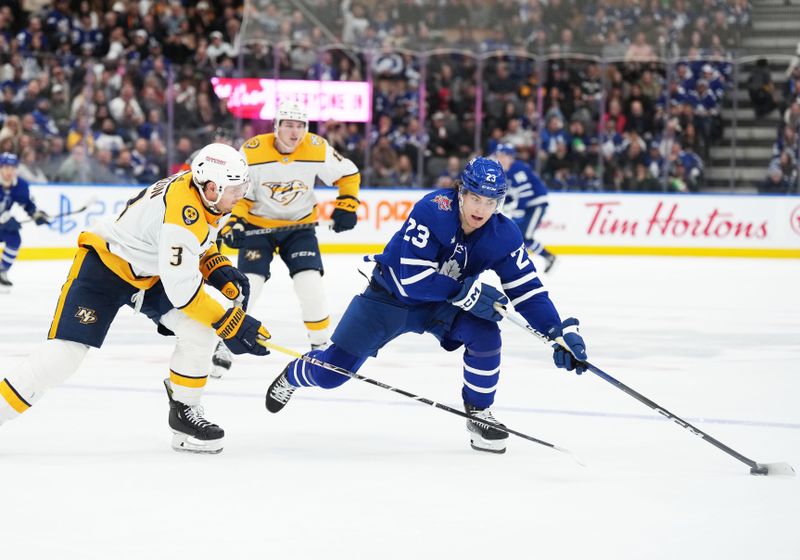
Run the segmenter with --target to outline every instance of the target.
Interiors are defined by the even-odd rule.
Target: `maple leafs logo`
[[[441,274],[457,280],[461,277],[461,268],[457,261],[453,260],[448,260],[442,264],[439,273]]]

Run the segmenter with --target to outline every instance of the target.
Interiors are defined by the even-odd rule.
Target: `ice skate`
[[[288,374],[289,364],[286,367],[270,386],[267,391],[265,404],[267,409],[272,413],[277,413],[286,405],[297,388],[290,384],[288,380]]]
[[[168,394],[170,408],[169,417],[169,425],[173,432],[172,447],[177,451],[214,454],[221,452],[223,448],[224,430],[218,426],[206,420],[203,416],[203,409],[199,406],[190,406],[173,399],[171,385],[169,379],[165,379],[164,384]]]
[[[13,284],[8,278],[7,270],[0,270],[0,293],[7,293],[13,285]]]
[[[221,339],[215,349],[212,358],[212,368],[210,374],[211,378],[220,378],[229,371],[232,365],[233,354],[227,347]]]
[[[506,450],[506,441],[508,437],[508,433],[502,430],[492,427],[491,424],[506,427],[494,418],[489,408],[481,409],[465,403],[465,410],[473,419],[467,420],[467,428],[470,433],[471,443],[472,448],[479,451],[485,451],[495,453],[504,453]]]
[[[330,344],[330,342],[329,341],[325,341],[319,344],[311,343],[311,349],[312,351],[317,350],[324,350],[328,348]]]
[[[550,254],[549,256],[545,257],[544,256],[545,260],[546,263],[543,270],[544,273],[549,273],[553,268],[555,264],[557,259],[556,255]]]

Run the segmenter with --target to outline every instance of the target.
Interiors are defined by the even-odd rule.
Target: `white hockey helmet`
[[[277,130],[283,120],[291,120],[303,122],[305,126],[306,130],[308,130],[308,113],[305,107],[296,101],[294,100],[284,100],[278,106],[275,118],[275,130]]]
[[[196,154],[191,163],[192,180],[198,189],[205,204],[211,209],[216,211],[215,204],[228,188],[243,188],[243,196],[248,192],[250,184],[248,164],[244,156],[233,147],[219,143],[212,143],[204,147]],[[212,202],[207,199],[204,192],[204,187],[211,180],[217,185],[218,191],[217,199]]]

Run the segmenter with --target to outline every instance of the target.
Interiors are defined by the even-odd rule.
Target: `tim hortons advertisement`
[[[549,207],[537,236],[555,252],[579,254],[627,254],[774,257],[800,258],[800,197],[766,196],[750,196],[551,193]],[[37,227],[32,223],[24,224],[22,258],[69,258],[79,233],[101,219],[115,219],[125,206],[127,200],[136,195],[143,187],[38,185],[31,188],[38,205],[52,215],[62,215],[50,226]],[[427,191],[404,189],[363,189],[360,196],[359,223],[354,230],[337,234],[324,227],[331,214],[337,191],[331,188],[316,188],[322,225],[316,229],[324,252],[377,252],[403,224],[414,204]],[[71,213],[89,204],[84,212]]]

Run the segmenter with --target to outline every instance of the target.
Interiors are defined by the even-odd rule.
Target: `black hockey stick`
[[[321,225],[329,225],[330,222],[326,221],[313,221],[315,222],[302,223],[289,225],[247,230],[244,231],[246,237],[265,235],[282,232],[298,230],[311,229]]]
[[[470,415],[452,407],[389,385],[347,370],[338,366],[310,357],[273,343],[263,338],[258,338],[257,342],[263,346],[335,372],[353,379],[359,380],[384,389],[397,393],[425,404],[470,420],[474,420]],[[575,453],[567,449],[503,426],[489,422],[483,421],[481,422],[497,429],[569,455],[581,466],[587,466]]]
[[[754,475],[766,475],[795,476],[795,472],[792,466],[785,462],[771,463],[758,463],[748,458],[686,421],[682,419],[613,377],[589,362],[584,360],[583,364],[588,370],[644,404],[668,419],[687,430],[750,467],[750,473]],[[541,341],[548,345],[556,343],[569,350],[562,337],[552,340],[532,327],[521,317],[496,303],[494,308],[514,324],[524,329],[535,336]]]
[[[97,197],[91,197],[81,206],[73,210],[52,216],[50,217],[51,223],[56,220],[65,217],[81,213],[85,211],[90,207],[97,201]],[[32,217],[19,222],[20,224],[29,223],[35,221]]]

